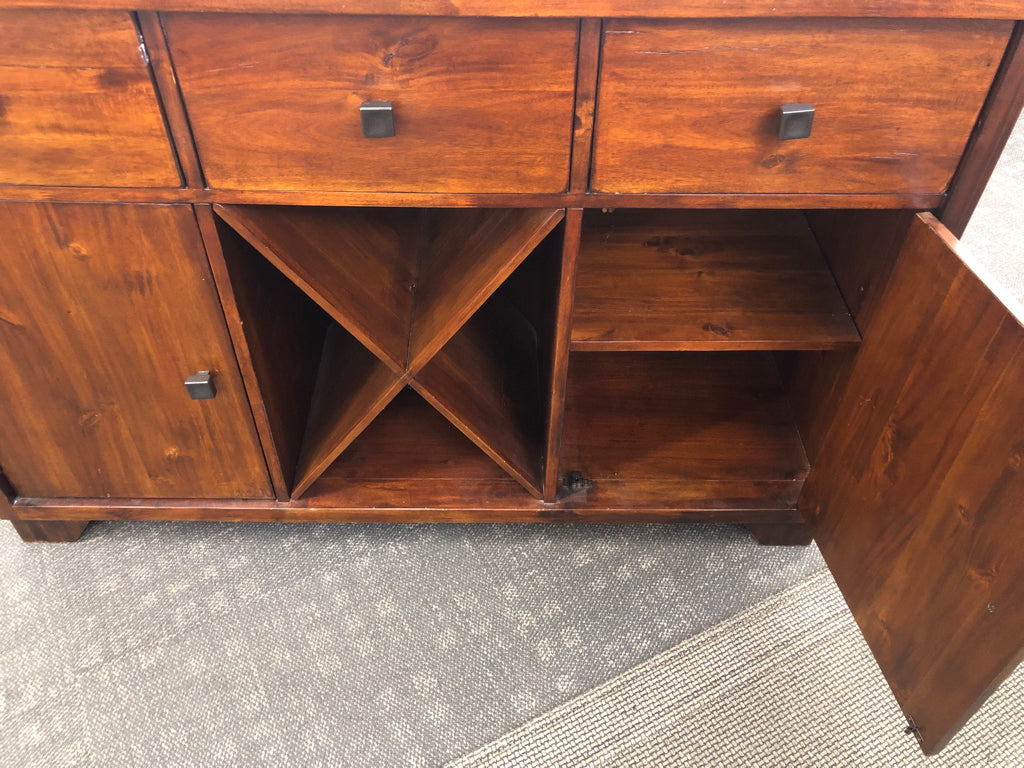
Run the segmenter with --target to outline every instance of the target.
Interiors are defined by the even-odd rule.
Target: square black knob
[[[811,104],[801,103],[793,103],[780,106],[780,124],[778,136],[780,140],[802,139],[810,137],[811,133],[815,110]]]
[[[371,138],[383,138],[395,136],[395,132],[392,101],[367,101],[360,106],[360,115],[364,137]]]
[[[195,400],[208,399],[213,399],[216,395],[216,389],[214,384],[212,375],[210,371],[200,371],[195,374],[191,375],[186,378],[184,383],[187,391],[190,397]]]

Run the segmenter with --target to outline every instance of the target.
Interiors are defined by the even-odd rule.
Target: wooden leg
[[[747,524],[746,527],[760,545],[809,545],[812,541],[812,535],[809,529],[803,523],[791,523],[787,524]]]
[[[24,541],[29,542],[51,542],[60,543],[73,542],[79,539],[90,521],[66,520],[27,520],[11,519],[11,523]]]

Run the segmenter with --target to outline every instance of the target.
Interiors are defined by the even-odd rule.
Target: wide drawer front
[[[605,30],[591,188],[601,192],[760,193],[941,193],[953,174],[989,88],[1013,25],[1005,22],[890,20],[794,20],[675,22],[608,21]],[[780,140],[781,106],[808,103],[814,111],[809,137]]]
[[[4,10],[0,12],[0,184],[90,186],[180,187],[181,182],[147,63],[133,19],[129,13],[38,10]]]
[[[567,185],[573,113],[577,22],[568,20],[433,19],[401,17],[341,17],[166,14],[163,21],[209,187],[224,189],[449,192],[558,192]],[[375,106],[365,125],[363,113]]]

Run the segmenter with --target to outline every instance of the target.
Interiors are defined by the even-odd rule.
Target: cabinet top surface
[[[997,18],[1024,19],[1024,0],[688,0],[684,3],[677,0],[127,0],[0,0],[0,8],[120,9],[149,10],[230,11],[292,13],[397,14],[403,15],[543,17],[723,18],[728,17],[898,17]]]

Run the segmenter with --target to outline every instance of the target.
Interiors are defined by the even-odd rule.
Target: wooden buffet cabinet
[[[954,249],[1024,100],[1021,0],[783,0],[772,2],[572,0],[142,0],[126,10],[107,0],[0,0],[0,511],[27,540],[73,541],[92,519],[451,521],[703,521],[745,523],[763,543],[806,543],[813,534],[925,751],[936,752],[1022,657],[1024,646],[1024,309],[999,295]]]

